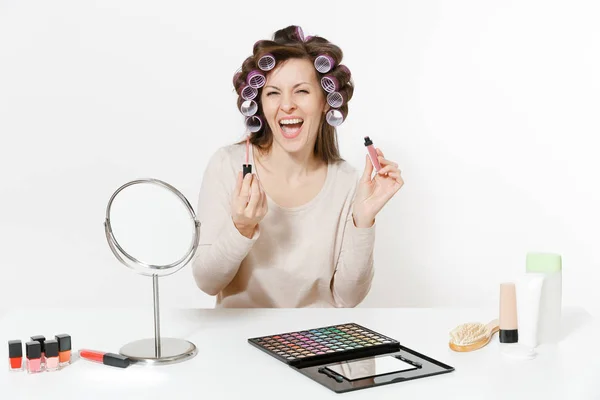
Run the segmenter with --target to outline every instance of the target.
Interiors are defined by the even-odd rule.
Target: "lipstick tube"
[[[126,368],[130,366],[131,360],[127,357],[123,356],[119,354],[99,352],[94,350],[83,349],[79,351],[80,357],[94,362],[101,363],[105,365],[117,367],[122,368]]]
[[[71,363],[71,350],[72,346],[71,341],[71,336],[67,334],[59,334],[54,336],[58,343],[59,366],[63,367]]]
[[[31,341],[26,343],[26,364],[27,372],[31,374],[38,373],[43,371],[42,367],[41,358],[41,346],[40,342],[36,341]]]
[[[58,370],[59,366],[59,348],[57,340],[52,339],[45,341],[45,355],[46,359],[45,366],[46,371],[50,372]]]
[[[8,342],[9,352],[9,371],[22,371],[22,357],[23,353],[21,340],[12,340]]]
[[[378,160],[378,155],[372,141],[369,137],[370,136],[366,136],[365,138],[364,136],[364,144],[367,149],[369,157],[374,167],[377,172],[381,169],[381,166]]]

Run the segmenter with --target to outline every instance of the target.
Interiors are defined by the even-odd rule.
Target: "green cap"
[[[562,267],[562,262],[560,254],[546,253],[528,253],[526,259],[526,272],[545,273],[550,273],[557,272],[561,271]]]

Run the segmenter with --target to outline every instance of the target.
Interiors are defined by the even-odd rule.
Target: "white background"
[[[546,2],[412,1],[350,3],[346,1],[222,1],[209,4],[197,1],[0,1],[0,6],[0,131],[2,140],[0,202],[0,308],[50,306],[100,306],[152,304],[152,280],[135,274],[118,263],[108,248],[103,229],[106,204],[114,191],[125,182],[142,177],[159,178],[177,187],[195,207],[205,165],[214,151],[243,137],[242,115],[237,111],[230,79],[257,41],[290,24],[300,24],[307,35],[319,34],[341,46],[357,87],[348,119],[338,131],[343,157],[362,171],[364,159],[363,136],[368,135],[402,169],[406,185],[379,216],[376,247],[376,274],[372,291],[362,306],[460,307],[497,305],[499,284],[523,273],[527,251],[560,252],[564,265],[564,302],[600,315],[599,286],[600,201],[598,148],[600,96],[600,7],[593,1]],[[213,307],[214,299],[197,290],[189,267],[161,280],[161,304],[179,307]]]

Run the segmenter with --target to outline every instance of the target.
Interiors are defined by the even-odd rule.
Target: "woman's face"
[[[261,95],[261,101],[264,115],[273,133],[274,142],[289,153],[296,153],[308,147],[312,150],[322,118],[328,107],[325,97],[320,86],[314,66],[308,59],[289,59],[279,65],[269,73]]]

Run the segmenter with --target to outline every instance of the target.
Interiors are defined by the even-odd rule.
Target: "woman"
[[[339,156],[335,126],[340,122],[333,117],[346,116],[353,89],[349,69],[340,64],[343,54],[339,47],[320,37],[305,37],[299,27],[290,26],[275,33],[273,40],[256,42],[252,56],[246,59],[233,81],[238,95],[238,107],[247,118],[246,123],[251,132],[246,144],[242,142],[221,148],[210,159],[202,182],[197,211],[201,226],[200,243],[192,268],[197,286],[209,295],[217,295],[216,307],[353,307],[359,304],[369,292],[374,272],[373,259],[376,214],[404,184],[397,164],[384,158],[383,153],[377,148],[381,169],[373,175],[374,166],[366,154],[364,170],[359,180],[357,171]],[[253,173],[242,174],[242,164],[256,167]],[[338,100],[327,100],[328,92],[335,92]],[[335,78],[323,82],[322,77]]]

